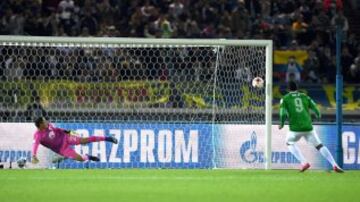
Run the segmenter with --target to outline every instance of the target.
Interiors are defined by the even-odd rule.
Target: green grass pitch
[[[194,201],[207,202],[229,202],[233,201],[242,202],[252,201],[261,202],[273,201],[278,202],[284,201],[291,202],[310,202],[314,201],[335,202],[343,202],[360,201],[360,171],[349,171],[343,174],[323,171],[309,171],[305,173],[299,173],[294,170],[274,170],[270,171],[260,170],[159,170],[151,169],[147,170],[127,169],[125,170],[0,170],[0,202],[32,201],[37,202],[97,202],[108,201],[131,202],[141,201],[148,202],[190,202]]]

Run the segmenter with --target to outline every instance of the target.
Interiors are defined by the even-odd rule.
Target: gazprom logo
[[[240,155],[242,160],[247,163],[264,162],[263,156],[263,152],[260,152],[256,151],[257,145],[257,136],[254,130],[251,135],[250,140],[243,143],[240,148]],[[260,158],[261,156],[261,160]]]
[[[240,149],[240,156],[242,160],[243,161],[250,164],[251,163],[264,163],[265,161],[264,151],[258,151],[257,148],[258,141],[256,132],[254,131],[253,131],[250,136],[250,140],[245,141],[241,146]],[[281,151],[273,151],[271,157],[272,164],[273,163],[285,163],[290,164],[299,163],[297,159],[289,152]]]

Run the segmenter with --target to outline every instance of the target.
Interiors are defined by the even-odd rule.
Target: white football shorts
[[[313,131],[303,132],[288,131],[286,139],[287,144],[292,145],[296,142],[300,140],[303,136],[307,142],[313,144],[315,148],[316,147],[321,144],[322,144],[315,130],[311,130]]]

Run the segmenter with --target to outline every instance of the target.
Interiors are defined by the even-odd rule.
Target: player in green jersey
[[[310,109],[314,111],[317,118],[320,118],[321,116],[320,112],[315,103],[310,97],[303,93],[297,91],[298,88],[296,82],[290,82],[288,87],[290,92],[283,97],[280,102],[280,122],[279,129],[283,128],[286,118],[288,119],[289,123],[290,131],[288,132],[286,141],[289,149],[292,154],[301,162],[302,166],[300,170],[302,172],[310,168],[310,164],[306,160],[299,149],[295,144],[303,136],[306,140],[306,141],[314,145],[315,147],[321,154],[332,165],[334,172],[343,172],[343,170],[338,166],[328,148],[322,144],[315,130],[313,130],[312,121],[310,111]]]

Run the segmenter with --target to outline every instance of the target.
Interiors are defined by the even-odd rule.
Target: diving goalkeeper
[[[314,111],[318,119],[321,117],[320,112],[315,103],[311,98],[303,93],[296,91],[298,90],[297,83],[290,81],[288,87],[290,92],[282,98],[280,102],[280,122],[279,129],[283,128],[286,118],[288,118],[290,130],[287,135],[286,140],[288,148],[293,155],[301,162],[302,166],[299,172],[303,172],[309,168],[310,168],[310,164],[308,163],[295,143],[303,137],[305,138],[307,142],[311,143],[332,166],[335,172],[343,172],[343,170],[338,166],[328,148],[322,144],[315,130],[313,130],[312,120],[311,118],[310,109]]]
[[[60,155],[77,161],[85,161],[89,160],[94,161],[99,161],[101,160],[97,157],[89,155],[81,155],[76,153],[74,149],[70,147],[72,145],[85,144],[93,142],[106,141],[116,144],[119,143],[117,139],[111,136],[106,137],[100,136],[93,136],[86,138],[79,137],[74,135],[71,135],[71,131],[66,130],[59,128],[54,127],[52,124],[49,123],[42,117],[35,120],[35,124],[38,130],[34,133],[34,139],[32,151],[32,163],[37,164],[39,161],[37,157],[37,152],[39,144],[40,144]]]

